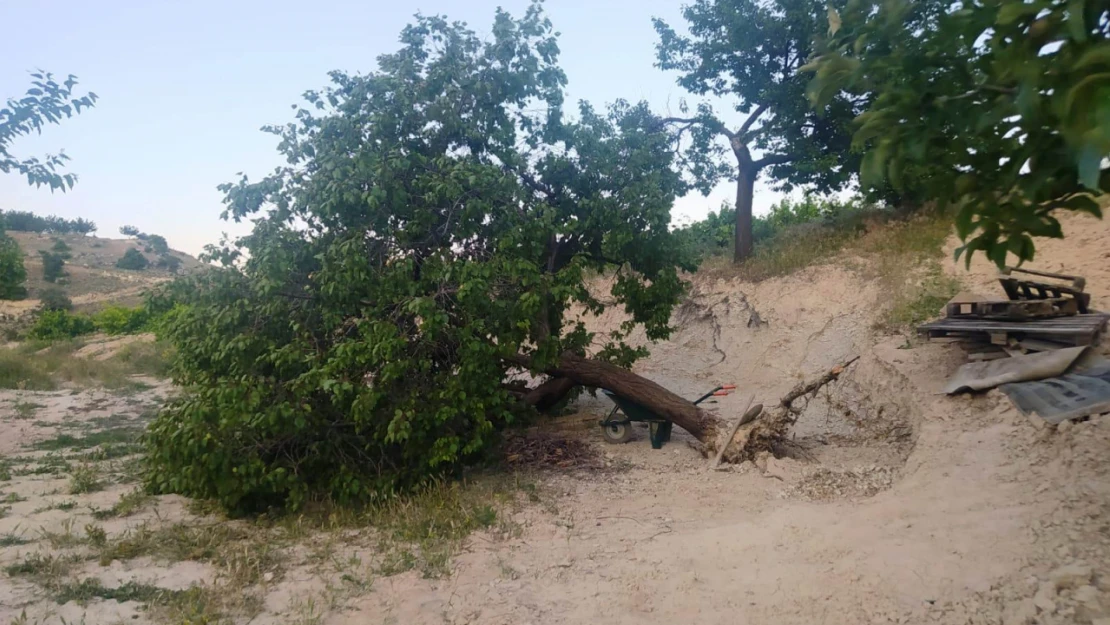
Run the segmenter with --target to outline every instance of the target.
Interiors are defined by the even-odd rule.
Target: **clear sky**
[[[257,179],[279,164],[275,137],[258,131],[262,125],[290,121],[291,107],[305,90],[325,86],[328,71],[368,72],[376,68],[377,55],[397,49],[397,37],[414,13],[441,14],[467,22],[478,34],[487,33],[497,5],[520,16],[527,0],[222,0],[99,0],[39,0],[35,2],[0,2],[0,97],[20,96],[29,85],[28,71],[40,68],[60,75],[77,74],[82,88],[100,95],[96,108],[13,144],[12,153],[23,158],[65,149],[80,180],[74,189],[64,194],[31,187],[20,176],[0,175],[0,208],[93,219],[101,236],[116,236],[122,224],[166,236],[173,247],[195,254],[226,232],[240,234],[244,227],[220,221],[221,197],[215,185],[235,179],[240,170]],[[653,68],[656,37],[650,21],[653,15],[681,25],[680,0],[548,0],[545,7],[559,33],[570,102],[585,98],[598,106],[615,99],[646,100],[659,112],[677,112],[679,100],[687,95],[675,83],[676,76]],[[676,221],[702,216],[734,193],[724,185],[707,198],[695,193],[676,203]],[[766,210],[777,196],[764,186],[756,188],[756,213]]]

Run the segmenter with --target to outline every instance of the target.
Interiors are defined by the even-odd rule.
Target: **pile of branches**
[[[604,461],[594,446],[584,440],[569,437],[553,432],[530,430],[531,431],[511,432],[505,434],[502,450],[505,463],[512,469],[572,469],[597,470],[605,467]]]

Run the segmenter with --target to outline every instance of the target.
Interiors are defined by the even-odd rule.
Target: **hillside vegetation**
[[[0,301],[0,313],[17,315],[35,308],[44,290],[53,287],[64,290],[78,310],[94,310],[109,304],[133,306],[141,302],[143,292],[153,286],[171,278],[176,274],[153,265],[156,255],[144,254],[153,264],[140,272],[118,269],[116,264],[130,249],[142,249],[142,242],[131,239],[108,238],[76,234],[56,234],[16,231],[9,228],[7,233],[18,245],[23,255],[26,278],[27,298],[19,301]],[[69,256],[63,268],[66,275],[54,285],[43,280],[43,259],[41,253],[54,251],[59,240],[65,243]],[[198,260],[180,251],[171,250],[169,254],[181,260],[180,273],[188,273],[202,266]]]

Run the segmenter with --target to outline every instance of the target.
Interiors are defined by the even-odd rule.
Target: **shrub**
[[[117,261],[116,266],[118,269],[141,271],[146,269],[150,264],[148,260],[138,249],[132,248],[127,251],[122,258]]]
[[[72,310],[73,306],[72,302],[65,292],[65,291],[57,287],[51,287],[43,290],[39,295],[40,303],[40,308],[47,311],[60,310],[68,311]]]
[[[159,255],[165,255],[169,253],[169,248],[167,240],[160,235],[152,234],[145,236],[144,241],[147,243],[145,251]]]
[[[48,310],[41,313],[29,333],[29,338],[52,341],[68,339],[95,332],[96,326],[92,319],[85,315],[74,314],[64,310]]]
[[[97,328],[106,333],[113,335],[138,333],[146,330],[152,318],[144,307],[128,308],[117,306],[110,306],[97,313],[94,318]]]
[[[24,283],[26,279],[26,272],[23,261],[23,254],[17,243],[0,230],[0,299],[9,300],[16,300],[25,298],[27,293]]]
[[[129,237],[136,237],[141,234],[140,230],[134,226],[126,225],[119,230],[122,235]]]
[[[171,273],[177,273],[183,261],[179,258],[171,255],[167,253],[159,257],[155,264],[157,268],[166,270]]]
[[[64,277],[66,274],[64,270],[65,260],[61,254],[44,251],[39,252],[42,259],[43,271],[43,280],[49,283],[54,283],[60,278]]]

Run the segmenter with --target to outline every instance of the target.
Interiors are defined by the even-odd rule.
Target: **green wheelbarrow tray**
[[[606,418],[600,422],[605,440],[610,443],[621,444],[632,439],[632,422],[646,422],[649,427],[649,437],[653,449],[660,449],[664,443],[670,440],[673,426],[672,422],[638,403],[615,394],[607,390],[603,390],[604,394],[614,402],[614,406]],[[696,405],[714,396],[726,396],[736,389],[735,385],[723,385],[717,387],[692,402]],[[619,417],[618,412],[623,413],[623,418]]]

